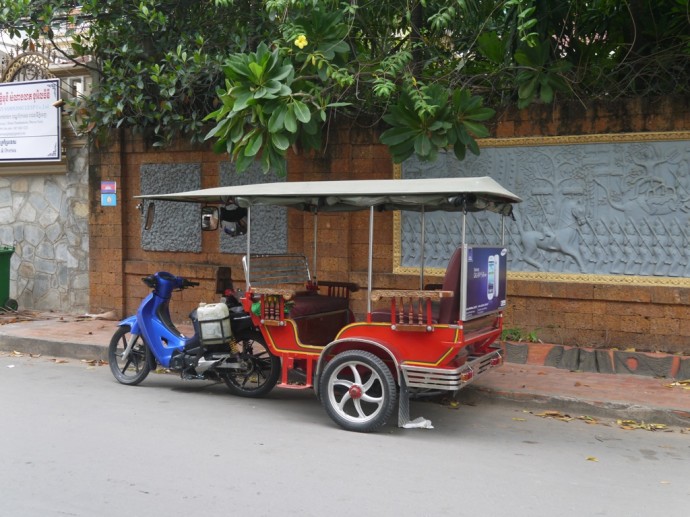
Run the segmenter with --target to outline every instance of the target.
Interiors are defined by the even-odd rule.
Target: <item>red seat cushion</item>
[[[294,299],[294,304],[290,311],[288,316],[294,319],[315,314],[322,313],[348,310],[349,302],[347,298],[335,297],[322,295],[315,293],[300,293]]]

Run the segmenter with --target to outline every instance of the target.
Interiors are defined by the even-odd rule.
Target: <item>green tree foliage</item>
[[[284,171],[287,149],[322,149],[324,127],[338,119],[366,125],[382,124],[382,138],[397,163],[414,154],[432,161],[440,150],[451,147],[459,158],[478,150],[476,139],[490,134],[486,126],[499,106],[551,103],[561,99],[613,99],[626,96],[688,95],[690,88],[690,0],[505,0],[494,2],[474,0],[209,0],[89,0],[74,2],[51,0],[0,0],[0,29],[30,45],[45,45],[66,33],[71,44],[64,54],[81,64],[86,55],[95,59],[84,64],[100,79],[95,94],[71,107],[83,130],[98,134],[123,126],[141,129],[161,145],[182,134],[194,140],[212,139],[217,150],[228,152],[242,171],[256,158],[265,167]]]

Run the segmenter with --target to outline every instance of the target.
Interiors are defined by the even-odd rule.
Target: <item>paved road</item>
[[[413,402],[412,417],[422,415],[433,421],[433,430],[402,430],[390,425],[378,434],[362,435],[337,429],[310,392],[275,390],[268,399],[254,400],[232,397],[223,386],[183,381],[171,375],[151,374],[139,388],[116,384],[107,366],[92,366],[73,359],[61,364],[46,358],[15,357],[0,353],[0,517],[244,515],[251,516],[490,516],[685,515],[690,497],[690,435],[679,432],[622,431],[618,426],[541,418],[512,406],[486,403],[454,409],[429,402]]]

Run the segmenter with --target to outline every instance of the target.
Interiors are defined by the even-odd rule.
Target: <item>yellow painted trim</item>
[[[626,133],[579,135],[540,137],[496,138],[477,139],[479,147],[515,147],[561,145],[570,145],[600,143],[621,143],[690,140],[690,131],[672,131],[670,132],[646,132]]]
[[[318,350],[320,352],[312,352],[282,348],[277,345],[271,334],[272,327],[263,327],[268,335],[270,342],[274,349],[280,352],[288,354],[293,353],[299,353],[312,356],[319,356],[324,347],[320,346],[310,345],[303,344],[299,339],[296,327],[294,320],[289,319],[285,319],[286,326],[289,324],[293,332],[297,346],[301,348]]]

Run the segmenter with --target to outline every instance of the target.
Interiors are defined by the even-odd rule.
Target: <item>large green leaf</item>
[[[273,133],[271,136],[271,141],[275,147],[281,150],[286,150],[290,147],[290,142],[288,138],[285,134],[281,133]]]
[[[274,110],[269,119],[268,126],[268,130],[272,133],[276,133],[280,131],[285,128],[284,121],[287,110],[287,105],[282,104]]]
[[[307,124],[311,119],[311,114],[308,107],[303,103],[298,100],[295,100],[292,105],[296,118],[301,122]]]
[[[288,106],[285,111],[284,120],[284,126],[287,131],[291,133],[296,133],[297,129],[297,122],[294,111],[292,106]]]
[[[505,58],[506,51],[506,47],[494,30],[490,32],[485,32],[480,35],[477,41],[479,50],[487,59],[496,64],[502,64]]]
[[[413,139],[417,136],[418,132],[419,131],[405,127],[394,127],[383,132],[380,136],[380,141],[384,144],[390,146],[394,146]]]
[[[261,148],[263,141],[263,136],[261,132],[257,131],[248,141],[244,151],[244,155],[252,157],[256,155]]]

